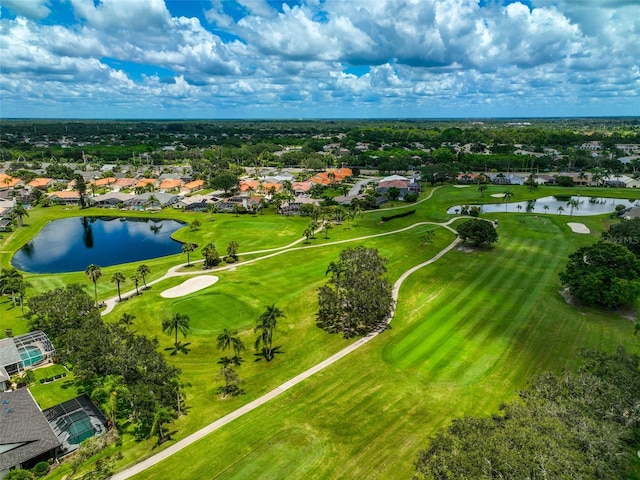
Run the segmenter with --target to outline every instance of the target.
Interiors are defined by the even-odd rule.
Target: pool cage
[[[17,348],[22,360],[23,368],[35,366],[48,362],[55,354],[55,350],[51,342],[45,333],[41,331],[34,331],[23,335],[13,337],[14,344]]]
[[[4,374],[8,377],[17,373],[21,373],[27,368],[38,366],[45,363],[50,363],[55,353],[55,349],[46,334],[41,331],[34,331],[26,334],[10,338],[0,340],[0,372]]]
[[[70,400],[62,403],[48,409],[43,412],[62,444],[61,449],[62,454],[69,453],[77,449],[82,441],[92,436],[106,432],[107,420],[100,410],[93,403],[85,394]]]

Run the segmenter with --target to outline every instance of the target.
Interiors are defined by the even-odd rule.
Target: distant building
[[[409,193],[420,193],[420,183],[414,178],[410,179],[399,175],[391,175],[380,180],[376,189],[376,193],[383,195],[387,193],[392,188],[396,188],[400,191],[398,199],[402,199]]]

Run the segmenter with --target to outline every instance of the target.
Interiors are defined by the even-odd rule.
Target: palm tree
[[[481,195],[481,197],[484,197],[485,192],[487,189],[488,188],[486,184],[479,184],[478,189],[480,191]]]
[[[21,203],[17,203],[13,208],[13,214],[18,218],[19,224],[22,228],[23,224],[23,218],[24,216],[29,217],[29,215],[27,211]]]
[[[236,358],[240,359],[240,352],[246,348],[238,336],[236,331],[231,331],[225,328],[221,334],[217,338],[218,342],[216,347],[221,350],[233,350]]]
[[[0,272],[0,293],[5,294],[11,294],[12,298],[13,306],[16,307],[16,293],[19,293],[21,285],[23,281],[23,277],[18,271],[18,270],[12,267],[13,268],[3,268]]]
[[[145,291],[147,288],[146,279],[146,275],[150,274],[151,272],[150,268],[145,264],[141,264],[137,269],[136,271],[141,277],[144,285]]]
[[[564,212],[564,208],[562,206],[558,206],[558,208],[557,209],[560,215]]]
[[[120,272],[115,272],[111,278],[111,282],[117,284],[117,288],[119,300],[121,302],[122,300],[121,295],[120,284],[125,282],[126,280],[125,276]]]
[[[139,288],[138,290],[140,280],[141,278],[140,274],[137,271],[130,277],[133,282],[134,282],[136,290],[136,295],[139,295]]]
[[[543,207],[545,211],[545,212],[549,210],[550,206],[549,208],[549,205],[545,204]]]
[[[210,214],[209,222],[214,220],[213,215],[215,213],[217,213],[217,205],[214,203],[207,205],[207,212],[211,213]]]
[[[159,201],[155,195],[150,195],[145,203],[145,206],[149,208],[154,209],[155,206],[161,205]]]
[[[107,375],[101,382],[101,386],[94,389],[91,394],[92,399],[103,403],[106,412],[110,417],[111,425],[117,432],[116,418],[118,407],[122,397],[126,397],[130,393],[121,375]]]
[[[333,228],[333,226],[331,223],[327,222],[326,221],[323,225],[323,231],[325,235],[325,239],[328,239],[328,234],[329,230]]]
[[[171,319],[166,319],[162,321],[162,330],[170,335],[175,332],[174,344],[178,344],[178,333],[182,333],[185,338],[189,329],[189,316],[175,312]]]
[[[194,251],[196,247],[196,245],[192,243],[184,243],[182,246],[182,252],[187,254],[187,265],[190,266],[190,253]]]
[[[307,228],[303,231],[303,235],[306,239],[305,243],[309,244],[309,239],[311,238],[313,234],[313,230],[311,228]]]
[[[572,216],[574,208],[578,209],[578,205],[579,205],[577,200],[572,198],[567,202],[567,206],[571,207],[570,208],[570,219]]]
[[[129,330],[131,329],[130,328],[133,324],[133,320],[136,318],[135,315],[130,314],[126,313],[123,313],[122,317],[118,320],[119,324],[123,325]]]
[[[188,342],[183,343],[180,341],[175,341],[172,347],[169,347],[165,348],[165,351],[171,351],[170,355],[173,356],[177,355],[179,353],[187,354],[190,352],[190,348],[187,347],[191,344]]]
[[[285,317],[285,314],[279,309],[275,305],[268,306],[263,314],[258,318],[256,327],[254,328],[254,332],[259,332],[255,342],[255,349],[258,350],[261,344],[263,346],[262,350],[267,361],[270,361],[273,357],[273,350],[272,343],[273,331],[277,324],[277,319]]]
[[[98,306],[97,289],[97,281],[102,275],[101,266],[94,264],[90,264],[85,271],[86,274],[91,280],[94,284],[94,292],[96,308]]]
[[[519,204],[515,207],[517,208],[520,213],[522,208],[522,207],[523,206]]]
[[[508,207],[508,203],[513,194],[509,191],[505,191],[503,194],[503,200],[505,203],[505,212],[507,212]]]

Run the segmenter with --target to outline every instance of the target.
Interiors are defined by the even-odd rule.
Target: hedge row
[[[42,384],[43,384],[52,382],[56,380],[58,380],[67,376],[67,374],[66,373],[63,373],[50,377],[43,378],[38,381]]]
[[[396,218],[400,218],[408,216],[413,214],[417,211],[415,209],[409,211],[394,215],[390,216],[385,216],[381,217],[381,221],[385,222]]]

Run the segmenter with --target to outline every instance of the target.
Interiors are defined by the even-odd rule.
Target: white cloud
[[[533,8],[522,2],[501,3],[472,0],[309,0],[293,3],[282,0],[282,5],[256,0],[212,0],[209,8],[202,12],[210,24],[202,25],[196,16],[173,17],[162,0],[127,0],[125,9],[121,0],[67,0],[77,18],[73,25],[41,23],[33,12],[10,10],[18,17],[0,19],[0,51],[3,73],[0,83],[4,115],[24,104],[36,104],[46,112],[52,104],[91,112],[91,101],[107,112],[138,112],[138,116],[157,112],[195,112],[192,116],[208,116],[227,109],[243,116],[269,111],[310,112],[339,117],[338,111],[398,116],[433,112],[436,108],[461,115],[475,108],[539,113],[565,102],[578,113],[591,97],[628,112],[633,102],[618,100],[638,96],[640,88],[637,53],[640,49],[640,7],[636,2],[586,3],[569,0],[533,1]],[[56,0],[32,2],[34,12],[56,7]],[[350,67],[365,68],[357,75],[344,72]],[[17,0],[0,0],[7,8]],[[130,65],[138,64],[142,73],[135,73]]]
[[[0,6],[7,8],[15,14],[26,18],[39,19],[46,18],[51,13],[49,0],[0,0]]]

